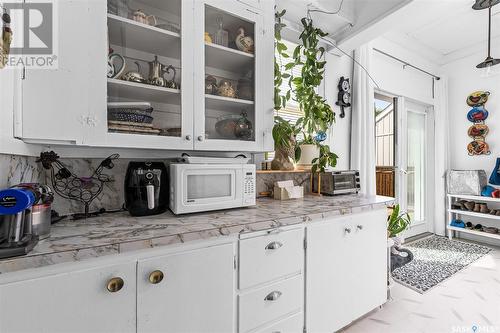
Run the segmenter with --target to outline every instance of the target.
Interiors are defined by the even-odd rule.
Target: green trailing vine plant
[[[277,111],[286,107],[286,103],[291,99],[291,90],[292,76],[287,71],[294,67],[294,63],[283,64],[284,59],[290,58],[287,52],[288,46],[282,41],[281,32],[286,25],[282,22],[282,18],[285,14],[287,10],[283,10],[280,12],[275,12],[275,53],[276,55],[274,61],[274,100],[275,104],[274,109]],[[290,88],[284,96],[280,88],[284,80],[288,80],[288,84]]]
[[[287,102],[291,99],[291,91],[293,90],[296,100],[304,116],[298,119],[295,125],[276,115],[273,136],[276,149],[283,148],[289,151],[294,145],[295,161],[299,160],[301,155],[300,144],[314,144],[318,146],[320,151],[319,157],[313,160],[312,172],[324,172],[326,167],[336,165],[338,156],[332,152],[329,146],[319,142],[326,140],[326,133],[335,121],[335,115],[332,109],[325,99],[316,92],[323,81],[326,62],[323,58],[325,51],[324,47],[319,47],[319,39],[328,35],[321,30],[314,27],[311,19],[305,17],[301,21],[304,29],[299,37],[302,43],[295,48],[291,60],[287,51],[288,47],[282,40],[281,31],[286,25],[281,21],[287,10],[275,12],[275,46],[274,79],[274,94],[275,110],[278,111],[286,107]],[[292,69],[298,65],[302,66],[301,77],[292,77]],[[284,80],[290,88],[284,95],[281,89]],[[304,137],[298,144],[294,138],[300,131]]]
[[[275,41],[274,78],[274,100],[275,104],[274,109],[278,111],[286,107],[287,102],[291,99],[292,81],[291,69],[295,66],[294,62],[283,63],[291,58],[287,52],[288,48],[286,44],[282,41],[281,32],[286,25],[281,21],[286,12],[286,9],[280,12],[275,12]],[[279,116],[274,116],[274,125],[272,133],[274,141],[275,150],[281,149],[287,152],[290,158],[295,161],[295,153],[297,150],[297,146],[295,138],[300,131],[300,128]],[[280,88],[285,80],[290,88],[284,95]]]
[[[291,80],[293,84],[295,97],[300,107],[304,114],[297,122],[297,126],[301,128],[304,138],[299,144],[316,144],[320,150],[319,158],[312,159],[312,172],[324,172],[326,167],[336,165],[338,156],[332,152],[329,146],[319,142],[326,140],[326,133],[331,127],[335,121],[335,113],[324,97],[317,93],[319,87],[324,79],[324,75],[326,62],[324,59],[325,48],[318,45],[321,38],[329,35],[320,29],[313,26],[313,21],[309,18],[303,18],[301,22],[303,26],[303,30],[299,38],[303,42],[295,48],[293,54],[294,66],[301,65],[301,76],[292,78]]]

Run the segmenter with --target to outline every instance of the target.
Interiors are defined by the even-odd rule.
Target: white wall
[[[432,95],[432,78],[426,74],[409,67],[404,68],[403,64],[380,53],[374,51],[374,58],[372,64],[372,75],[382,91],[399,96],[410,98],[430,105],[434,105],[434,99]],[[412,52],[407,50],[404,45],[400,45],[382,37],[376,39],[372,42],[373,47],[412,64],[425,70],[431,73],[439,73],[439,67]]]
[[[351,59],[345,55],[340,57],[327,52],[326,57],[327,63],[325,73],[324,95],[336,114],[336,122],[333,126],[328,141],[330,147],[339,157],[335,170],[348,170],[350,167],[350,138],[351,116],[351,108],[345,108],[345,118],[340,118],[340,107],[334,104],[337,100],[338,92],[337,86],[341,76],[352,80],[352,67],[353,63]]]
[[[448,102],[449,106],[449,123],[453,124],[450,128],[450,167],[454,169],[485,169],[489,177],[494,166],[496,158],[500,156],[500,75],[487,78],[481,77],[481,71],[475,68],[476,64],[484,60],[484,56],[483,51],[443,66],[443,70],[449,78],[449,98]],[[489,112],[489,117],[486,122],[490,129],[490,132],[486,138],[486,142],[489,144],[492,154],[488,156],[469,156],[467,150],[467,144],[473,140],[467,134],[467,129],[472,125],[466,118],[467,113],[471,108],[466,103],[466,99],[469,93],[478,90],[486,90],[491,92],[490,98],[485,107]]]

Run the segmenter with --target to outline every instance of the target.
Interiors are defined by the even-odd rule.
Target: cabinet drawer
[[[245,294],[239,295],[239,332],[242,333],[258,327],[291,313],[302,310],[304,288],[302,275],[293,277],[266,287],[260,288],[254,291]]]
[[[303,271],[304,255],[304,233],[303,229],[296,229],[275,234],[270,234],[263,236],[242,240],[239,243],[239,288],[244,289],[288,275]]]
[[[304,316],[302,312],[296,314],[282,320],[263,329],[256,331],[256,333],[303,333],[304,325],[304,320],[303,316]]]

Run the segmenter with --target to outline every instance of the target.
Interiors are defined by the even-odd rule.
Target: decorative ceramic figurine
[[[157,25],[157,21],[156,17],[152,15],[148,15],[141,9],[137,9],[137,10],[133,12],[132,17],[133,20],[137,22],[145,24],[154,26]]]
[[[253,38],[249,36],[245,36],[245,31],[243,27],[240,27],[237,32],[237,36],[235,40],[235,43],[238,49],[244,52],[249,53],[254,53],[254,42]]]
[[[467,115],[467,119],[471,122],[475,123],[479,122],[483,122],[488,118],[489,112],[482,106],[480,107],[475,107],[469,111]]]
[[[476,140],[469,143],[467,147],[468,152],[470,156],[477,155],[487,155],[491,154],[491,152],[489,148],[489,146],[485,141],[478,139],[476,139]]]
[[[232,98],[236,98],[236,91],[232,85],[230,81],[226,80],[221,80],[219,84],[218,91],[217,91],[219,96],[227,97]]]
[[[478,107],[484,105],[488,100],[490,93],[491,92],[485,91],[478,91],[471,93],[467,98],[467,104],[472,107]]]
[[[473,124],[468,130],[468,134],[471,138],[475,138],[482,137],[484,140],[484,136],[485,138],[489,131],[489,130],[488,126],[484,124]]]
[[[207,32],[205,32],[204,35],[204,39],[205,43],[211,44],[212,43],[212,39],[211,35]]]
[[[205,94],[207,94],[216,95],[218,90],[217,81],[217,80],[214,76],[208,75],[205,80]]]
[[[242,112],[241,117],[237,120],[235,128],[235,136],[238,138],[242,139],[247,140],[251,139],[253,131],[253,128],[252,124],[250,120],[248,120],[246,112]]]

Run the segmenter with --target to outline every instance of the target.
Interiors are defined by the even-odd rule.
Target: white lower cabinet
[[[387,237],[386,226],[387,213],[384,209],[337,218],[323,222],[312,224],[307,227],[306,276],[306,324],[307,332],[322,333],[330,333],[338,330],[372,310],[386,301],[387,276],[386,269],[387,265],[386,248]]]
[[[301,310],[303,306],[303,276],[299,275],[271,285],[262,287],[247,293],[239,295],[239,333],[248,332],[260,326],[290,314]]]
[[[212,332],[217,333],[234,332],[235,326],[235,294],[234,245],[230,243],[196,250],[147,259],[139,260],[137,272],[137,332],[171,332],[175,333],[186,332]]]
[[[0,333],[23,332],[71,333],[76,332],[128,332],[263,333],[293,333],[305,330],[312,333],[331,333],[337,331],[386,301],[387,276],[386,237],[386,210],[379,210],[328,219],[320,222],[241,235],[239,240],[228,239],[134,253],[127,255],[109,256],[82,263],[61,264],[0,275]],[[305,237],[307,246],[304,252]]]
[[[304,319],[303,317],[304,315],[301,311],[275,323],[260,330],[256,331],[256,333],[303,333],[304,325]]]
[[[304,226],[296,226],[285,230],[279,229],[247,235],[239,241],[239,284],[238,307],[238,333],[263,332],[298,332],[303,330],[304,326],[303,310],[304,306]]]
[[[101,266],[87,269],[77,269],[74,264],[68,269],[52,274],[40,275],[31,278],[23,273],[15,275],[19,277],[7,283],[0,283],[0,333],[6,333],[20,332],[25,333],[39,332],[56,333],[82,332],[80,333],[97,332],[107,333],[112,332],[123,333],[136,331],[136,303],[135,299],[136,291],[136,261],[122,264]]]

